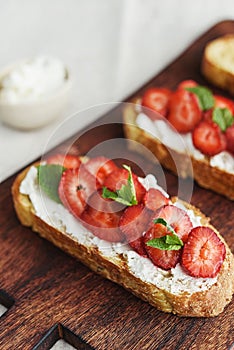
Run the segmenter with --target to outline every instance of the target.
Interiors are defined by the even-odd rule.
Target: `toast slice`
[[[85,239],[77,237],[67,232],[66,225],[61,223],[59,227],[51,223],[49,219],[42,218],[38,211],[38,206],[35,199],[33,205],[30,195],[22,191],[22,185],[26,180],[26,186],[28,190],[38,180],[35,176],[35,167],[28,167],[16,177],[12,187],[12,193],[15,209],[20,222],[24,225],[32,228],[32,230],[58,247],[72,256],[78,259],[92,270],[106,278],[124,287],[138,297],[154,306],[159,310],[176,314],[181,316],[198,317],[208,317],[215,316],[222,312],[226,305],[231,301],[234,290],[234,260],[231,252],[224,240],[217,231],[209,224],[209,218],[206,217],[196,208],[187,203],[180,202],[180,205],[193,213],[193,215],[199,217],[203,225],[212,228],[220,239],[224,244],[226,249],[226,255],[220,271],[215,279],[202,280],[187,276],[178,289],[173,283],[172,271],[165,271],[161,273],[160,280],[165,282],[160,283],[149,281],[146,272],[146,277],[142,278],[141,273],[149,268],[150,262],[148,258],[142,257],[127,247],[127,254],[119,250],[120,246],[117,242],[116,251],[113,255],[113,243],[105,242],[104,247],[109,246],[110,250],[101,249],[95,242],[97,242],[97,236],[92,238],[92,234],[88,234],[89,239],[87,244]],[[140,270],[134,270],[131,266],[133,261],[139,262]],[[195,289],[190,290],[188,285],[192,283]],[[65,215],[69,215],[68,211],[64,207]],[[153,264],[153,275],[157,269]],[[178,198],[174,198],[171,202],[177,202]],[[34,170],[34,177],[30,176]],[[64,221],[61,215],[59,220]],[[183,279],[180,275],[178,280]],[[90,238],[92,242],[90,245]]]
[[[148,154],[141,145],[145,145],[146,149],[151,151],[154,156],[155,156],[153,160],[159,161],[161,165],[175,174],[183,178],[189,177],[193,177],[200,186],[214,191],[227,197],[232,200],[234,200],[234,174],[230,173],[210,164],[210,160],[208,156],[203,157],[202,159],[198,159],[183,151],[176,150],[166,146],[156,137],[150,132],[148,132],[140,127],[137,122],[137,119],[139,112],[136,107],[140,104],[140,98],[138,98],[126,106],[123,112],[123,124],[125,136],[127,139],[137,141],[133,144],[129,141],[129,148],[133,148],[147,157]],[[136,146],[138,143],[139,147]]]
[[[232,95],[234,95],[234,34],[228,34],[211,41],[206,45],[204,52],[202,61],[201,70],[206,79],[215,85],[227,91]]]

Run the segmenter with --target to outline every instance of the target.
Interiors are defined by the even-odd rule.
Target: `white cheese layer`
[[[198,160],[204,159],[205,157],[200,151],[195,148],[192,141],[192,137],[191,133],[181,134],[177,132],[171,128],[162,120],[152,121],[147,115],[143,113],[139,113],[136,120],[137,125],[144,130],[148,132],[152,135],[159,139],[161,143],[170,148],[181,153],[186,153]],[[228,173],[234,174],[234,157],[228,152],[224,151],[210,158],[210,165],[218,168]]]
[[[31,167],[21,184],[20,191],[23,194],[28,195],[35,210],[36,215],[50,225],[63,232],[84,245],[98,248],[101,254],[106,257],[119,259],[122,255],[125,258],[129,271],[144,282],[151,283],[162,289],[166,290],[173,294],[178,294],[186,292],[191,294],[209,289],[217,280],[217,278],[194,278],[185,273],[179,263],[178,265],[169,271],[165,271],[155,266],[150,259],[141,256],[130,248],[129,244],[116,243],[112,243],[102,240],[95,236],[80,224],[80,223],[64,206],[53,201],[40,191],[37,180],[37,168]],[[146,188],[153,187],[160,189],[165,193],[162,188],[157,185],[157,181],[153,175],[149,175],[144,179],[140,179]],[[195,216],[194,211],[187,210],[194,227],[201,225],[201,216]],[[185,210],[186,210],[181,203],[174,204]]]

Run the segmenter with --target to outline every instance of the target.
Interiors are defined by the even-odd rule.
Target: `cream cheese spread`
[[[43,97],[49,96],[55,92],[63,86],[66,75],[66,70],[64,65],[59,59],[48,56],[39,56],[21,63],[12,68],[1,80],[0,85],[0,101],[12,104],[15,104],[21,102],[28,102],[35,101]]]
[[[70,236],[80,243],[89,247],[97,247],[101,255],[113,261],[124,258],[130,272],[143,281],[154,285],[168,291],[173,294],[180,294],[186,292],[190,294],[208,289],[217,281],[217,277],[213,278],[194,278],[185,273],[179,263],[169,271],[165,271],[155,266],[150,259],[141,256],[130,248],[129,244],[116,243],[112,243],[102,240],[95,236],[84,227],[80,223],[64,206],[53,201],[44,194],[39,187],[37,180],[37,168],[32,166],[20,186],[20,192],[29,196],[35,211],[35,214],[48,224]],[[160,189],[165,192],[158,184],[154,176],[149,174],[144,179],[140,178],[141,183],[148,189],[152,187]],[[176,202],[175,205],[187,211],[189,215],[194,227],[201,225],[201,217],[195,215],[192,210],[187,210],[180,202]]]
[[[138,126],[149,133],[153,136],[160,140],[160,142],[174,150],[179,152],[188,154],[198,160],[205,159],[205,156],[198,150],[194,146],[192,141],[192,137],[191,133],[181,134],[172,129],[165,121],[161,120],[152,121],[146,114],[140,112],[137,117],[136,122]],[[210,165],[218,168],[228,173],[234,174],[234,158],[228,151],[224,151],[210,158]]]

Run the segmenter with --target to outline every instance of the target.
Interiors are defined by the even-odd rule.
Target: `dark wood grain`
[[[63,338],[78,349],[121,350],[145,349],[150,350],[215,350],[230,349],[234,342],[234,302],[232,302],[219,317],[208,319],[181,318],[168,314],[162,313],[132,295],[119,286],[93,273],[84,266],[32,232],[19,224],[14,211],[11,196],[11,186],[15,177],[13,176],[0,185],[0,204],[1,208],[0,227],[0,301],[9,309],[0,319],[0,350],[49,349],[59,338]],[[201,56],[205,45],[208,41],[222,34],[234,32],[234,21],[224,21],[214,26],[191,45],[185,52],[135,94],[140,93],[150,85],[160,85],[174,88],[181,79],[192,78],[203,84],[207,84],[200,73]],[[113,138],[119,138],[119,149],[123,157],[131,161],[136,171],[157,173],[157,167],[136,154],[127,150],[123,137],[122,126],[115,121],[121,121],[121,110],[118,106],[116,109],[96,122],[88,132],[81,132],[57,148],[61,150],[73,144],[78,153],[86,152],[97,144]],[[191,203],[198,206],[212,219],[212,223],[218,228],[234,252],[234,231],[233,202],[195,185]],[[168,190],[172,195],[176,193],[178,182],[176,177],[165,171]]]

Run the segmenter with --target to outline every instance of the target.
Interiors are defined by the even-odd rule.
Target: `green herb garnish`
[[[214,108],[212,115],[212,119],[215,123],[219,125],[220,128],[224,133],[228,127],[232,125],[234,121],[234,117],[232,116],[231,111],[227,108]]]
[[[160,249],[161,250],[178,250],[183,246],[183,242],[178,236],[175,232],[173,228],[162,218],[157,218],[159,219],[155,219],[154,222],[156,224],[161,224],[165,226],[171,233],[171,234],[163,236],[159,238],[155,238],[151,240],[149,240],[146,244],[149,246]]]
[[[65,169],[64,167],[60,165],[51,164],[48,164],[44,165],[39,165],[37,168],[38,183],[41,188],[47,195],[47,196],[53,200],[58,203],[61,203],[58,193],[58,188],[59,184],[62,174]]]
[[[129,173],[126,186],[123,184],[120,189],[115,191],[115,192],[109,190],[108,188],[104,187],[103,188],[102,194],[103,198],[111,199],[124,205],[129,206],[136,205],[138,202],[136,196],[136,192],[135,188],[132,174],[130,166],[124,165],[123,166]]]
[[[206,111],[204,110],[208,110],[213,107],[214,107],[214,103],[215,103],[213,95],[211,91],[207,88],[203,86],[197,86],[193,87],[187,88],[184,89],[195,94],[198,98],[199,103],[201,110]]]

